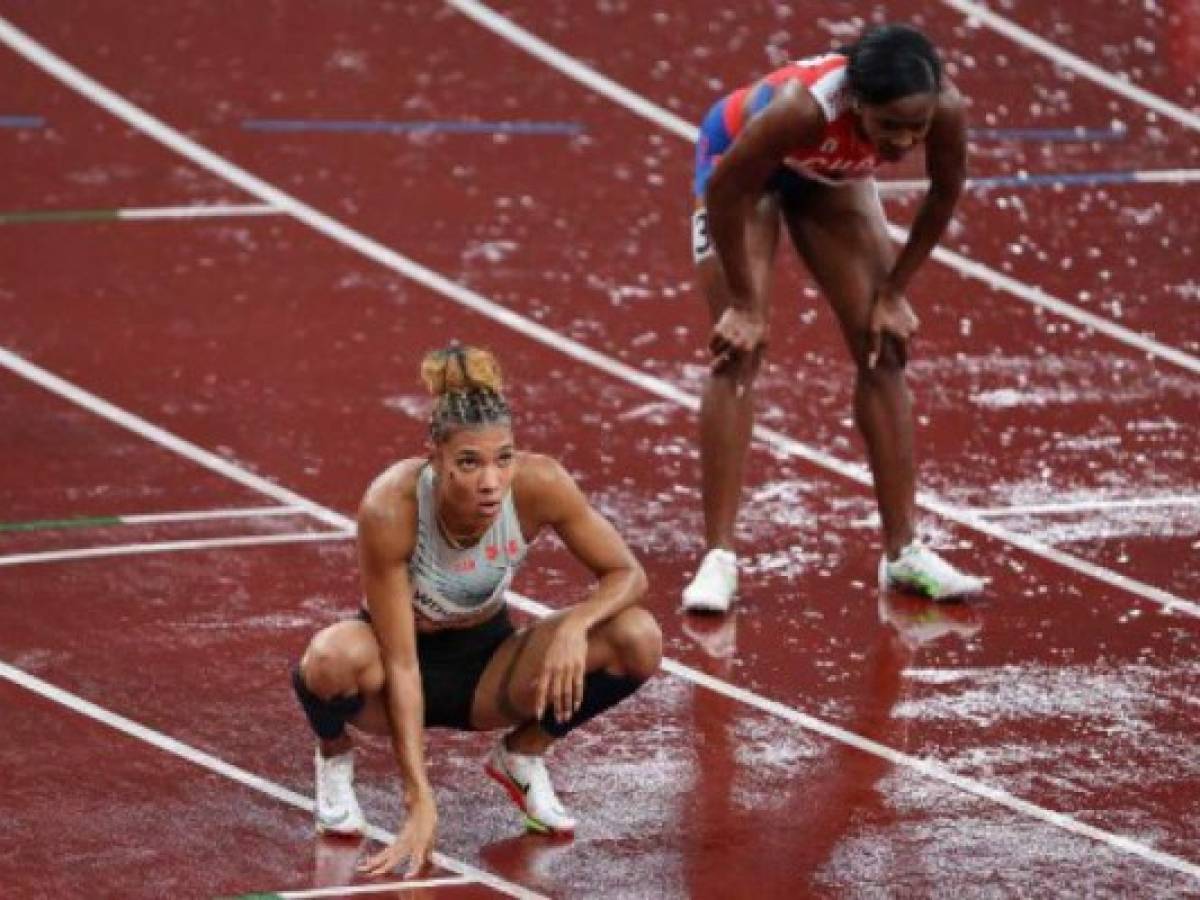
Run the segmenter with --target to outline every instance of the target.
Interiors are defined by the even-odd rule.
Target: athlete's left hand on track
[[[427,798],[417,798],[410,803],[406,820],[396,839],[382,851],[365,859],[358,867],[361,873],[374,877],[385,875],[407,860],[409,864],[405,875],[407,879],[417,876],[429,864],[433,850],[437,821],[437,812],[434,800],[431,796]]]
[[[541,671],[537,678],[535,709],[537,718],[541,719],[548,705],[553,708],[556,721],[566,722],[582,704],[587,652],[587,630],[568,617],[564,617],[558,624],[546,652]]]
[[[868,368],[874,368],[878,362],[882,350],[884,334],[891,335],[900,342],[902,351],[906,349],[909,340],[919,327],[919,320],[903,294],[884,285],[877,293],[871,308],[869,322]]]

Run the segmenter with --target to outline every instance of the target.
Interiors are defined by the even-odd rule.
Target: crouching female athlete
[[[407,816],[395,842],[362,864],[365,871],[380,875],[407,860],[410,875],[427,863],[433,848],[437,813],[423,758],[424,728],[437,726],[468,730],[510,729],[484,764],[488,774],[501,783],[522,811],[529,829],[570,834],[576,825],[556,797],[542,757],[552,743],[633,693],[658,669],[662,637],[653,617],[638,605],[648,586],[643,570],[615,529],[592,507],[567,472],[550,457],[517,451],[497,363],[487,351],[457,346],[427,355],[421,374],[434,396],[429,457],[405,459],[386,469],[368,489],[360,507],[358,542],[367,607],[355,618],[329,626],[313,638],[294,673],[294,687],[318,740],[316,825],[321,832],[361,833],[365,823],[353,792],[353,744],[345,725],[392,738],[404,788]],[[596,575],[596,586],[587,600],[516,632],[510,621],[504,595],[532,540],[546,526],[554,530],[574,556]]]

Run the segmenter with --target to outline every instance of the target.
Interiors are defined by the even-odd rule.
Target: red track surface
[[[985,603],[937,609],[898,597],[878,608],[869,491],[802,460],[756,450],[743,530],[752,561],[738,614],[726,625],[682,619],[675,600],[700,548],[694,416],[463,309],[284,217],[207,222],[3,225],[0,345],[183,437],[344,514],[387,461],[420,448],[425,427],[414,372],[422,350],[456,338],[498,348],[511,374],[522,442],[559,454],[644,557],[671,656],[768,698],[1084,822],[1192,861],[1200,831],[1197,622],[1002,543],[931,518],[932,535],[995,580]],[[80,1],[66,9],[3,3],[3,15],[88,73],[232,161],[412,258],[561,333],[694,392],[701,383],[706,320],[691,290],[686,235],[690,148],[437,5],[364,11],[310,2],[234,15],[202,2],[123,10]],[[444,852],[552,896],[1181,894],[1200,891],[1197,880],[972,796],[667,675],[636,700],[556,752],[555,774],[585,825],[567,847],[516,836],[516,815],[478,768],[488,738],[437,734],[430,739]],[[356,603],[353,547],[338,543],[118,558],[0,569],[0,660],[282,785],[310,791],[310,747],[285,675],[310,632]],[[925,489],[969,507],[1196,493],[1199,381],[1189,372],[1063,322],[931,262],[913,289],[925,323],[914,368]],[[315,849],[306,814],[2,683],[1,808],[15,811],[16,830],[0,821],[0,879],[20,896],[199,896],[309,885]],[[950,247],[1189,353],[1198,351],[1192,187],[994,190],[965,198]],[[261,505],[264,498],[2,373],[4,520]],[[759,3],[725,22],[696,3],[660,22],[652,4],[507,3],[515,21],[692,121],[717,92],[767,67],[766,43],[796,54],[820,48],[844,7],[816,4],[803,22]],[[895,3],[891,18],[919,16],[947,50],[978,123],[993,127],[1128,126],[1126,141],[1091,145],[983,144],[975,155],[975,175],[1198,166],[1196,136],[1053,66],[938,6]],[[9,53],[0,59],[13,113],[45,115],[49,127],[2,141],[3,211],[255,201],[131,130]],[[824,306],[790,265],[779,276],[772,366],[761,391],[764,424],[849,461],[861,458],[848,418],[850,372]],[[1194,601],[1200,593],[1196,505],[1164,510],[1003,520],[1068,552]],[[243,118],[497,118],[581,121],[584,137],[273,135],[242,131]],[[0,555],[67,546],[325,527],[283,519],[134,531],[0,534]],[[1136,37],[1177,42],[1160,20],[1126,11],[1110,20],[1080,15],[1079,54],[1106,38],[1122,60],[1138,55]],[[548,544],[537,551],[518,589],[555,607],[578,597],[582,575]],[[396,775],[380,747],[363,758],[359,790],[373,822],[397,822]],[[1195,102],[1164,62],[1142,83],[1179,103]],[[1026,26],[1055,36],[1026,2],[1013,15]],[[703,633],[734,654],[709,659]]]

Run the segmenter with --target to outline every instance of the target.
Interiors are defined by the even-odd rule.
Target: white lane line
[[[697,126],[623,86],[567,54],[476,0],[445,0],[447,5],[575,81],[672,133],[692,143],[697,142],[699,131]]]
[[[1083,826],[1063,814],[1041,808],[1012,797],[1004,792],[957,776],[926,761],[907,757],[885,746],[867,740],[779,703],[713,678],[676,662],[667,660],[663,667],[692,682],[722,693],[759,709],[838,740],[850,736],[848,743],[867,752],[874,752],[900,765],[910,765],[909,759],[916,761],[912,768],[976,795],[1002,803],[1008,807],[1085,836],[1106,835],[1105,842],[1112,846],[1124,848],[1126,842],[1140,850],[1129,850],[1144,858],[1152,859],[1155,852],[1125,838]],[[322,518],[341,527],[347,540],[351,535],[356,524],[347,517],[309,501],[305,508],[320,511]],[[507,596],[514,605],[534,615],[545,616],[551,608],[510,591]],[[249,473],[242,473],[241,483],[251,486],[260,483],[264,490],[282,490],[275,485]],[[785,437],[767,432],[766,436],[776,441],[781,449],[808,449]],[[75,387],[72,398],[86,408],[93,409],[85,400],[89,395]],[[866,473],[844,464],[848,472],[861,480],[870,481]],[[192,456],[202,458],[205,451],[193,447]],[[995,527],[981,521],[982,530],[999,531]],[[1178,600],[1176,606],[1185,610],[1190,604]],[[695,398],[690,398],[693,406],[699,403]],[[1005,802],[1001,797],[1008,797],[1013,802]],[[1184,861],[1176,861],[1183,865],[1192,865]],[[187,444],[175,437],[177,443]]]
[[[1003,179],[1003,183],[997,183],[998,179],[986,177],[968,178],[965,183],[965,189],[971,190],[976,189],[1000,192],[1014,188],[1043,187],[1052,189],[1062,186],[1090,187],[1089,177],[1095,177],[1097,183],[1164,184],[1190,184],[1200,182],[1200,169],[1167,169],[1163,170],[1139,170],[1126,172],[1036,173]],[[886,195],[910,193],[927,189],[929,185],[928,178],[911,179],[877,180],[879,192]]]
[[[121,220],[137,221],[152,220],[178,220],[210,218],[268,216],[285,214],[283,210],[264,204],[250,205],[198,205],[171,207],[121,209],[117,211],[117,218]]]
[[[286,210],[312,228],[461,305],[568,356],[695,412],[699,407],[699,399],[666,382],[598,352],[511,311],[413,261],[286,194],[199,145],[102,86],[0,19],[0,39],[30,60],[104,108],[189,159],[255,195]],[[216,456],[96,397],[6,351],[0,350],[0,365],[27,374],[32,380],[67,397],[90,398],[93,411],[123,425],[245,485],[262,481],[265,493],[281,502],[301,505],[318,518],[330,512],[292,492],[259,479]],[[1026,536],[1007,531],[974,516],[967,516],[931,495],[921,493],[917,504],[960,524],[1163,606],[1200,617],[1200,605],[1065,553]],[[872,481],[864,466],[850,463],[759,425],[754,436],[783,452],[802,458],[870,487]],[[338,521],[322,519],[339,528]]]
[[[984,518],[989,518],[1031,515],[1056,515],[1082,512],[1200,505],[1200,495],[1183,495],[1117,500],[1096,500],[971,509],[963,511]]]
[[[1037,287],[1033,287],[944,247],[936,246],[932,253],[933,259],[946,264],[962,274],[981,281],[993,289],[1004,291],[1032,305],[1046,310],[1150,355],[1174,364],[1195,374],[1200,374],[1200,358],[1073,305],[1056,297]],[[909,231],[889,222],[887,228],[893,239],[900,243],[907,241]]]
[[[558,50],[476,0],[444,0],[450,6],[564,74],[679,137],[694,143],[698,137],[698,129],[672,113],[641,97]],[[934,251],[934,258],[964,276],[982,281],[991,288],[1009,293],[1019,299],[1073,320],[1140,351],[1176,364],[1195,373],[1200,373],[1200,359],[1187,353],[1082,310],[1067,302],[979,263],[939,247]],[[902,244],[907,238],[907,231],[889,225],[891,237]]]
[[[146,514],[124,515],[118,517],[122,524],[149,524],[206,521],[234,518],[253,518],[298,515],[308,515],[307,510],[297,506],[252,507],[239,509],[219,509]]]
[[[298,494],[249,473],[220,456],[182,439],[140,417],[126,411],[21,358],[7,349],[0,348],[0,365],[53,393],[90,410],[95,414],[179,455],[246,487],[272,498],[284,505],[300,509],[317,519],[337,528],[344,528],[341,517],[330,519],[327,510]]]
[[[268,895],[286,900],[310,900],[310,898],[325,898],[388,892],[395,892],[428,888],[436,888],[474,883],[474,880],[463,876],[453,877],[424,879],[373,884],[348,885],[300,890],[276,891]]]
[[[0,522],[0,532],[20,532],[63,529],[95,528],[136,525],[182,523],[240,518],[254,518],[308,515],[307,511],[295,506],[270,506],[237,509],[228,508],[141,514],[86,515],[13,522]]]
[[[1135,85],[1033,33],[977,3],[966,0],[941,0],[945,4],[968,18],[968,26],[973,21],[981,24],[1026,48],[1047,58],[1060,67],[1071,70],[1124,97],[1153,110],[1193,130],[1200,130],[1200,116],[1178,105]]]
[[[1200,879],[1200,866],[1185,859],[1168,854],[1128,838],[1083,823],[1065,814],[1030,803],[1000,789],[957,774],[934,760],[912,756],[769,699],[671,659],[663,658],[662,669],[706,689],[765,713],[887,761],[895,766],[912,770],[964,792],[1071,833],[1089,839],[1163,867]],[[544,616],[553,611],[539,602],[510,591],[506,595],[513,605],[537,616]]]
[[[306,532],[286,534],[253,535],[204,539],[77,548],[0,556],[0,567],[7,567],[89,559],[195,551],[228,548],[239,548],[346,540],[355,538],[354,531],[342,531],[329,532]]]
[[[1040,288],[1032,287],[1025,283],[944,247],[934,247],[934,259],[984,283],[988,287],[1001,290],[1055,314],[1143,352],[1169,362],[1196,374],[1200,374],[1200,358],[1116,323],[1062,300]],[[902,243],[909,239],[907,230],[888,222],[888,232],[893,239]]]
[[[310,813],[314,810],[314,801],[310,798],[114,712],[47,682],[0,659],[0,677],[43,697],[125,734],[249,788]],[[433,859],[435,864],[521,900],[548,900],[541,895],[455,858],[434,852]],[[382,843],[390,843],[395,836],[378,826],[369,825],[368,836]]]
[[[283,214],[282,210],[266,205],[197,205],[149,208],[57,210],[53,209],[0,212],[0,225],[19,225],[61,223],[92,223],[118,221],[183,220],[218,218],[236,218]]]
[[[241,509],[219,509],[124,515],[85,515],[24,521],[0,522],[0,533],[22,533],[71,529],[106,528],[116,526],[180,523],[238,518],[251,518],[307,515],[306,511],[297,507],[281,506],[272,506]]]

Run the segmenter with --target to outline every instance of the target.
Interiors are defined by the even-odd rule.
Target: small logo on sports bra
[[[517,539],[510,539],[507,545],[507,555],[511,557],[516,556],[519,550]]]
[[[832,138],[828,139],[821,145],[820,152],[828,154],[836,152],[838,148],[839,144],[837,139]]]
[[[488,561],[495,561],[499,554],[499,548],[495,545],[489,545],[485,551]]]
[[[457,572],[467,572],[474,571],[477,567],[476,560],[472,557],[467,557],[456,561],[452,565],[452,569]]]

